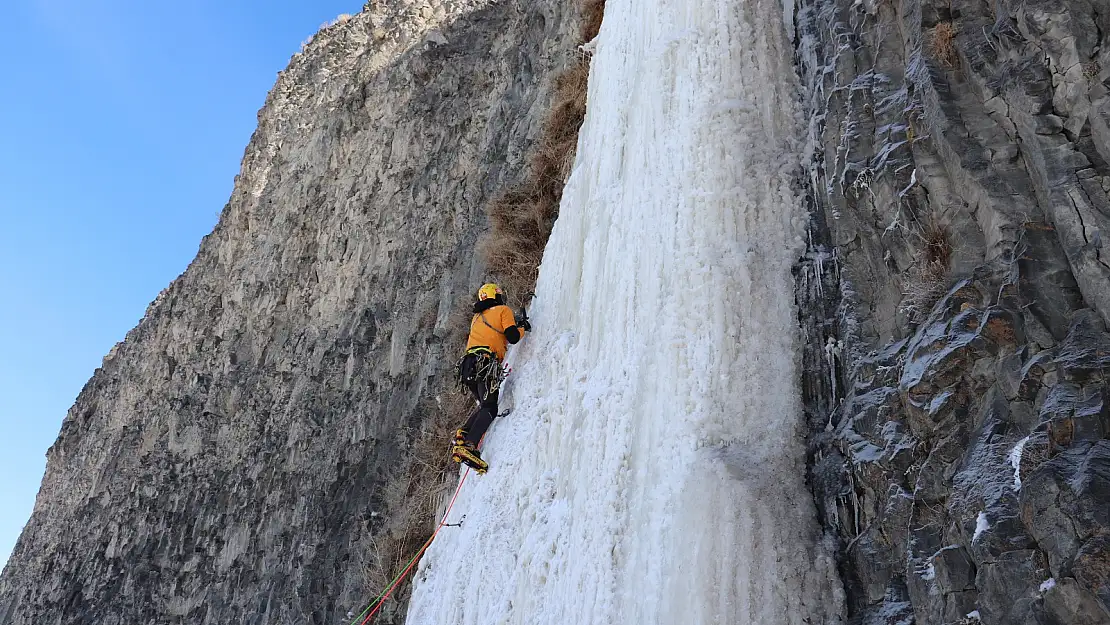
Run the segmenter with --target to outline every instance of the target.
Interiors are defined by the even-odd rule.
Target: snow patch
[[[936,574],[932,558],[930,558],[927,565],[919,566],[916,570],[920,578],[926,581],[931,581],[935,579]]]
[[[1013,489],[1018,492],[1021,488],[1020,469],[1020,465],[1023,449],[1030,437],[1026,436],[1015,445],[1010,452],[1009,456],[1009,460],[1014,472],[1014,480]]]
[[[985,511],[980,511],[976,521],[976,526],[972,540],[973,545],[977,541],[981,534],[990,528],[990,525]]]

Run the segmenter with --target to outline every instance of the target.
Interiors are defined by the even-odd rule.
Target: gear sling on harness
[[[489,347],[477,346],[468,350],[456,365],[456,379],[461,387],[472,393],[478,405],[477,409],[470,417],[462,428],[465,440],[475,446],[489,427],[497,413],[498,391],[504,376],[504,369]]]
[[[497,390],[503,377],[503,370],[500,363],[488,347],[479,346],[469,349],[457,363],[455,368],[457,381],[462,388],[472,391],[480,402],[485,395]]]

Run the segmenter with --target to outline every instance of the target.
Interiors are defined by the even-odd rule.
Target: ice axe
[[[526,332],[531,330],[531,326],[529,318],[528,318],[526,306],[522,303],[521,308],[521,318],[520,325]],[[528,292],[525,297],[529,301],[536,296],[534,292]]]

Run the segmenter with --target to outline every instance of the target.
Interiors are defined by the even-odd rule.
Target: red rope
[[[456,490],[441,520],[434,531],[431,537],[426,541],[406,568],[382,597],[376,606],[359,625],[367,625],[381,609],[394,591],[402,582],[444,526],[466,479],[470,472],[470,467],[468,466],[462,477]]]

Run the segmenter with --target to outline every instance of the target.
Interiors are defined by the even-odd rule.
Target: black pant
[[[498,390],[493,385],[489,377],[478,375],[482,356],[475,354],[467,354],[460,365],[461,381],[464,386],[470,390],[479,405],[463,426],[464,436],[466,442],[474,446],[478,444],[490,426],[498,411]],[[492,359],[492,368],[487,365],[487,373],[495,372],[501,365],[496,359]]]
[[[498,391],[493,391],[483,399],[476,397],[480,403],[478,408],[474,411],[463,427],[465,440],[470,444],[477,446],[497,415]]]

